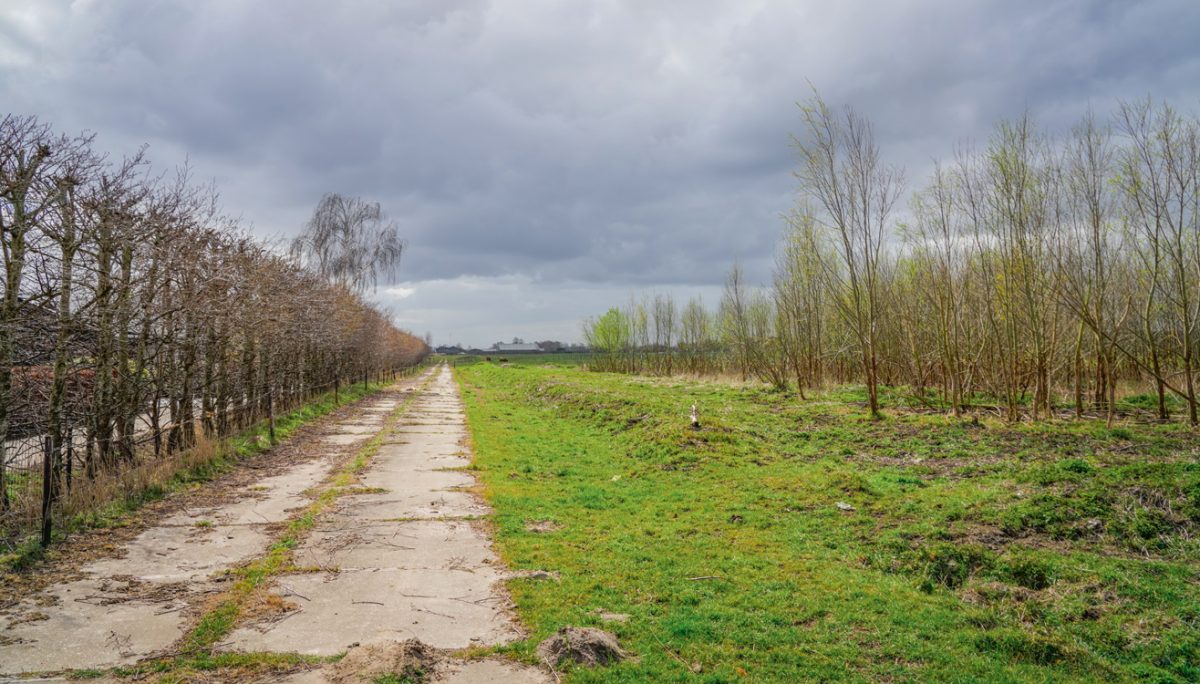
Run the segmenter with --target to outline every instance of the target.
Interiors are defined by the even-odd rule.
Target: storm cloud
[[[717,293],[728,266],[740,259],[753,281],[769,279],[772,254],[795,189],[789,134],[800,128],[796,104],[817,89],[831,105],[850,104],[874,120],[885,156],[907,168],[911,186],[921,184],[933,158],[949,156],[960,141],[985,140],[994,122],[1028,110],[1051,129],[1067,127],[1090,107],[1104,114],[1120,99],[1152,95],[1195,110],[1200,92],[1200,5],[1189,0],[1130,2],[920,2],[579,1],[241,2],[31,0],[0,5],[0,98],[6,111],[37,115],[64,131],[93,130],[101,147],[119,155],[148,142],[152,159],[164,167],[188,161],[198,177],[215,179],[227,211],[241,216],[265,239],[296,234],[323,192],[336,191],[380,201],[409,241],[400,282],[374,295],[406,326],[444,342],[484,344],[508,337],[579,339],[579,320],[638,291]]]

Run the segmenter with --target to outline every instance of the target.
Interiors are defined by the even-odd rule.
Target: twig
[[[700,576],[694,577],[685,578],[689,581],[694,581],[714,579],[723,579],[719,576]]]
[[[371,604],[375,605],[384,606],[385,604],[380,602],[374,601],[352,601],[352,604],[358,605],[359,604]]]
[[[411,606],[414,611],[421,612],[431,614],[447,618],[453,620],[455,620],[454,616],[441,613],[434,611]]]
[[[667,653],[683,666],[687,671],[691,672],[691,666],[685,661],[659,638],[657,634],[651,632],[651,635]]]
[[[312,602],[310,598],[299,593],[289,586],[285,585],[281,585],[287,592],[288,590],[289,595],[293,595],[306,601]]]

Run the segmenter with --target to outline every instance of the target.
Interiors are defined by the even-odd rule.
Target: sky
[[[408,242],[399,277],[370,295],[402,326],[442,344],[485,346],[504,339],[579,341],[582,319],[644,294],[698,295],[715,305],[728,269],[740,261],[750,282],[768,283],[784,214],[796,200],[794,135],[801,132],[798,104],[817,91],[831,106],[850,106],[873,121],[884,158],[905,168],[909,189],[923,185],[935,159],[951,157],[957,145],[984,143],[996,122],[1029,112],[1050,130],[1065,130],[1090,108],[1106,117],[1120,100],[1153,96],[1190,111],[1200,109],[1200,4],[1192,0],[1097,1],[636,0],[439,0],[377,1],[5,0],[0,5],[0,109],[38,116],[62,132],[93,131],[99,148],[118,156],[148,144],[150,158],[163,169],[188,162],[197,178],[217,183],[225,211],[240,217],[257,236],[280,245],[300,231],[323,193],[338,192],[380,202]]]

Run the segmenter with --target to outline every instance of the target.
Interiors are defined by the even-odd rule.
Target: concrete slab
[[[342,572],[328,577],[322,573],[287,576],[279,581],[295,596],[309,597],[291,617],[260,627],[244,627],[234,631],[224,646],[247,651],[289,651],[312,655],[332,655],[346,650],[354,643],[365,645],[384,641],[416,638],[431,646],[450,649],[479,645],[504,643],[518,638],[519,634],[499,605],[500,599],[491,589],[491,584],[501,579],[499,573],[474,570],[441,570],[376,569]]]
[[[129,576],[152,582],[193,582],[203,580],[215,572],[259,555],[271,537],[259,526],[223,526],[201,527],[162,526],[148,529],[130,543],[123,558],[100,560],[85,566],[83,571],[98,577]]]
[[[317,528],[296,553],[298,565],[350,570],[386,567],[409,569],[435,569],[452,570],[464,567],[495,566],[498,560],[487,543],[487,535],[479,526],[468,521],[425,520],[400,522],[357,524],[340,519]]]
[[[369,435],[378,432],[380,428],[378,424],[341,423],[334,427],[343,434]]]
[[[407,493],[393,492],[388,494],[388,499],[360,497],[340,509],[338,514],[350,519],[364,522],[373,521],[418,518],[452,518],[485,516],[491,511],[468,492],[450,491],[434,492],[422,491]]]
[[[455,435],[440,433],[417,433],[401,431],[393,431],[386,434],[382,448],[396,452],[380,462],[386,463],[392,458],[409,454],[416,456],[445,453],[466,453],[466,440]],[[407,449],[390,449],[395,445],[407,445]]]
[[[543,670],[506,661],[492,660],[480,661],[449,661],[440,666],[432,680],[436,684],[548,684],[554,680]]]
[[[405,451],[420,454],[424,454],[435,450],[455,452],[464,450],[465,439],[455,434],[431,432],[414,432],[403,430],[395,430],[388,433],[385,438],[385,444],[413,444],[413,448]]]
[[[400,426],[388,434],[389,439],[401,440],[413,438],[430,437],[438,437],[451,442],[462,442],[468,439],[468,433],[464,430],[444,430],[434,426]]]
[[[167,648],[183,634],[182,612],[186,587],[122,582],[103,579],[89,578],[52,587],[10,612],[5,619],[9,624],[3,635],[8,643],[0,648],[0,672],[15,674],[72,669],[106,667],[131,663]]]
[[[389,498],[387,494],[393,492],[438,492],[472,486],[475,481],[472,475],[463,471],[451,471],[431,469],[403,469],[392,467],[386,469],[382,468],[371,469],[361,475],[359,479],[364,487],[376,487],[388,490],[388,493],[359,496],[345,497],[346,501],[356,501],[371,497]]]
[[[370,436],[366,434],[348,433],[341,433],[323,436],[322,439],[325,443],[341,446],[352,445],[359,442],[364,441]]]
[[[459,449],[452,452],[447,450],[443,453],[430,453],[427,458],[417,453],[405,453],[394,456],[384,465],[378,467],[379,472],[410,472],[463,468],[470,465],[471,460]]]
[[[329,473],[331,462],[324,458],[317,458],[300,464],[279,475],[265,477],[244,489],[244,496],[236,501],[222,506],[190,509],[167,518],[162,524],[191,526],[204,521],[230,525],[258,524],[285,521],[294,509],[308,505],[309,499],[302,494],[319,484]]]

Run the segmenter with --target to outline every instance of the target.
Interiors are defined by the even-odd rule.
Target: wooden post
[[[68,427],[66,433],[65,457],[66,459],[66,479],[67,491],[70,492],[72,486],[73,472],[73,428]]]
[[[276,443],[275,416],[273,396],[273,387],[269,387],[267,393],[268,417],[269,439],[271,445],[274,446]]]
[[[54,475],[53,462],[53,448],[51,435],[44,438],[43,451],[42,523],[41,536],[41,545],[43,549],[49,546],[52,532],[52,479]]]

